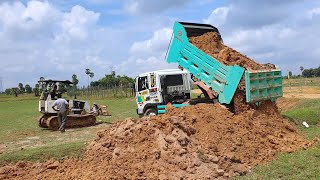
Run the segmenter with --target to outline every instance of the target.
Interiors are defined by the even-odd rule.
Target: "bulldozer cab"
[[[73,84],[71,81],[67,80],[62,81],[60,80],[40,80],[38,82],[43,91],[41,93],[40,100],[46,100],[49,98],[50,100],[54,100],[62,97],[62,94],[65,92],[62,90],[57,88],[60,87],[56,84],[60,83],[65,85],[69,85]]]
[[[52,108],[52,106],[55,100],[62,97],[62,95],[65,91],[62,89],[57,88],[62,86],[59,84],[68,85],[74,84],[71,81],[67,80],[40,80],[38,82],[42,90],[39,102],[39,112],[46,114],[47,113],[56,113]],[[71,101],[70,106],[71,108],[73,103]]]

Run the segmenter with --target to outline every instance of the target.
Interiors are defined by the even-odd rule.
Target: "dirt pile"
[[[195,179],[225,178],[245,174],[253,166],[273,159],[275,154],[279,152],[290,152],[307,147],[311,144],[298,135],[295,128],[278,114],[276,108],[270,108],[258,110],[249,110],[244,113],[236,115],[218,105],[208,104],[198,104],[200,105],[186,107],[179,109],[169,109],[167,114],[151,118],[135,119],[129,119],[114,124],[109,128],[98,133],[96,139],[88,146],[82,160],[69,159],[62,162],[50,161],[46,163],[26,163],[22,162],[15,165],[0,168],[0,179],[46,179],[124,179],[178,179],[182,178]]]
[[[220,41],[219,36],[216,32],[209,32],[200,36],[192,37],[189,38],[189,41],[198,48],[202,50],[202,51],[218,60],[220,62],[226,65],[238,65],[248,70],[260,70],[275,69],[275,66],[271,64],[260,64],[245,56],[233,49],[225,45],[224,45],[222,41]]]

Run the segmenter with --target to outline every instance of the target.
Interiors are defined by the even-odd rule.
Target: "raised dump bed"
[[[258,102],[264,100],[270,100],[275,101],[278,97],[282,97],[283,93],[282,88],[282,77],[281,70],[275,69],[277,70],[261,71],[253,72],[245,71],[246,93],[246,102],[255,103],[253,102]]]
[[[245,76],[246,102],[250,103],[254,103],[265,100],[274,100],[282,96],[282,77],[280,69],[248,71],[237,65],[228,66],[221,63],[217,60],[202,51],[189,42],[189,38],[195,36],[200,36],[208,32],[215,32],[219,34],[219,38],[222,40],[217,28],[207,24],[199,24],[191,23],[177,22],[174,24],[173,35],[168,50],[166,59],[168,63],[178,63],[183,68],[187,70],[200,81],[204,82],[208,86],[215,92],[218,94],[218,102],[225,104],[230,104],[243,76]]]

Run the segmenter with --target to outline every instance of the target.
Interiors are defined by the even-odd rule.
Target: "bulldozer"
[[[47,128],[51,130],[58,130],[59,126],[57,112],[51,108],[53,104],[54,104],[55,100],[62,97],[63,91],[58,89],[58,83],[69,85],[74,84],[68,80],[63,81],[57,80],[41,80],[38,81],[41,86],[43,90],[40,97],[39,102],[39,111],[43,115],[38,119],[39,127],[43,128]],[[90,103],[87,101],[79,100],[75,98],[72,100],[67,100],[69,104],[69,113],[67,116],[68,120],[66,124],[66,128],[70,128],[83,127],[91,126],[96,124],[96,115],[90,113]]]

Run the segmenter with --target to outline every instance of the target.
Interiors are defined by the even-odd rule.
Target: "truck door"
[[[147,100],[146,97],[147,94],[149,94],[149,85],[148,76],[139,76],[141,77],[137,77],[136,82],[136,92],[137,90],[136,94],[137,100],[138,103],[142,103]]]

